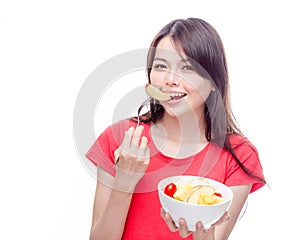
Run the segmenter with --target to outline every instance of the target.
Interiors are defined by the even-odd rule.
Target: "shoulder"
[[[226,150],[225,150],[228,154],[227,163],[229,167],[234,169],[242,167],[243,168],[248,169],[251,171],[256,172],[256,170],[261,173],[262,168],[261,166],[259,154],[257,149],[247,137],[241,135],[235,134],[231,134],[227,139]]]
[[[258,150],[248,138],[239,134],[232,134],[228,135],[228,141],[230,144],[232,149],[236,152],[246,152],[253,153],[258,155]]]
[[[237,134],[233,134],[228,137],[232,150],[228,159],[227,166],[227,178],[226,183],[231,186],[234,185],[248,184],[252,184],[251,192],[255,191],[264,185],[265,183],[262,166],[259,158],[259,154],[257,148],[245,137]]]
[[[247,137],[244,136],[240,134],[238,134],[230,133],[232,134],[228,134],[227,137],[232,145],[233,146],[239,145],[247,143],[251,143],[250,142]]]

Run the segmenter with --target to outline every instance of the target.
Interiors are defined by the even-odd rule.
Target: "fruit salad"
[[[210,205],[220,203],[226,200],[223,198],[221,193],[216,192],[214,188],[213,187],[209,185],[209,182],[201,178],[196,178],[191,181],[185,184],[175,183],[169,183],[164,189],[164,193],[169,196],[177,200],[184,202],[195,204],[206,205]]]

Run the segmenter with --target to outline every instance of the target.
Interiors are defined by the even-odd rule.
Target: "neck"
[[[205,126],[206,126],[204,117],[196,117],[195,114],[185,115],[178,117],[171,116],[167,114],[164,114],[163,118],[157,122],[163,128],[166,135],[168,139],[175,142],[186,143],[200,143],[207,142],[205,135]]]

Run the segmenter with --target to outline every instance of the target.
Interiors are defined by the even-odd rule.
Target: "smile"
[[[182,93],[174,92],[172,93],[165,93],[168,94],[171,98],[171,100],[178,100],[186,96],[188,94]]]

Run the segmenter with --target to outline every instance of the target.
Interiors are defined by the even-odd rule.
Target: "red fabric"
[[[246,184],[252,184],[251,192],[255,191],[264,185],[264,184],[250,177],[242,170],[229,152],[218,147],[210,142],[203,150],[191,157],[183,159],[175,159],[165,156],[158,151],[151,138],[150,129],[150,124],[143,124],[145,128],[143,134],[148,138],[151,155],[150,163],[146,173],[137,186],[133,195],[122,239],[182,239],[177,232],[174,233],[170,232],[160,216],[160,204],[157,191],[157,185],[160,180],[169,176],[178,175],[195,175],[210,178],[231,186]],[[125,132],[129,127],[137,125],[134,121],[123,120],[107,128],[98,138],[87,153],[86,157],[92,161],[95,165],[100,167],[112,175],[115,175],[114,164],[114,152],[121,143]],[[239,144],[247,139],[240,136],[232,136],[230,140],[235,149],[235,153],[244,165],[259,176],[263,178],[262,168],[259,160],[257,151],[253,145],[248,141],[244,144]],[[191,237],[185,239],[193,239]]]

